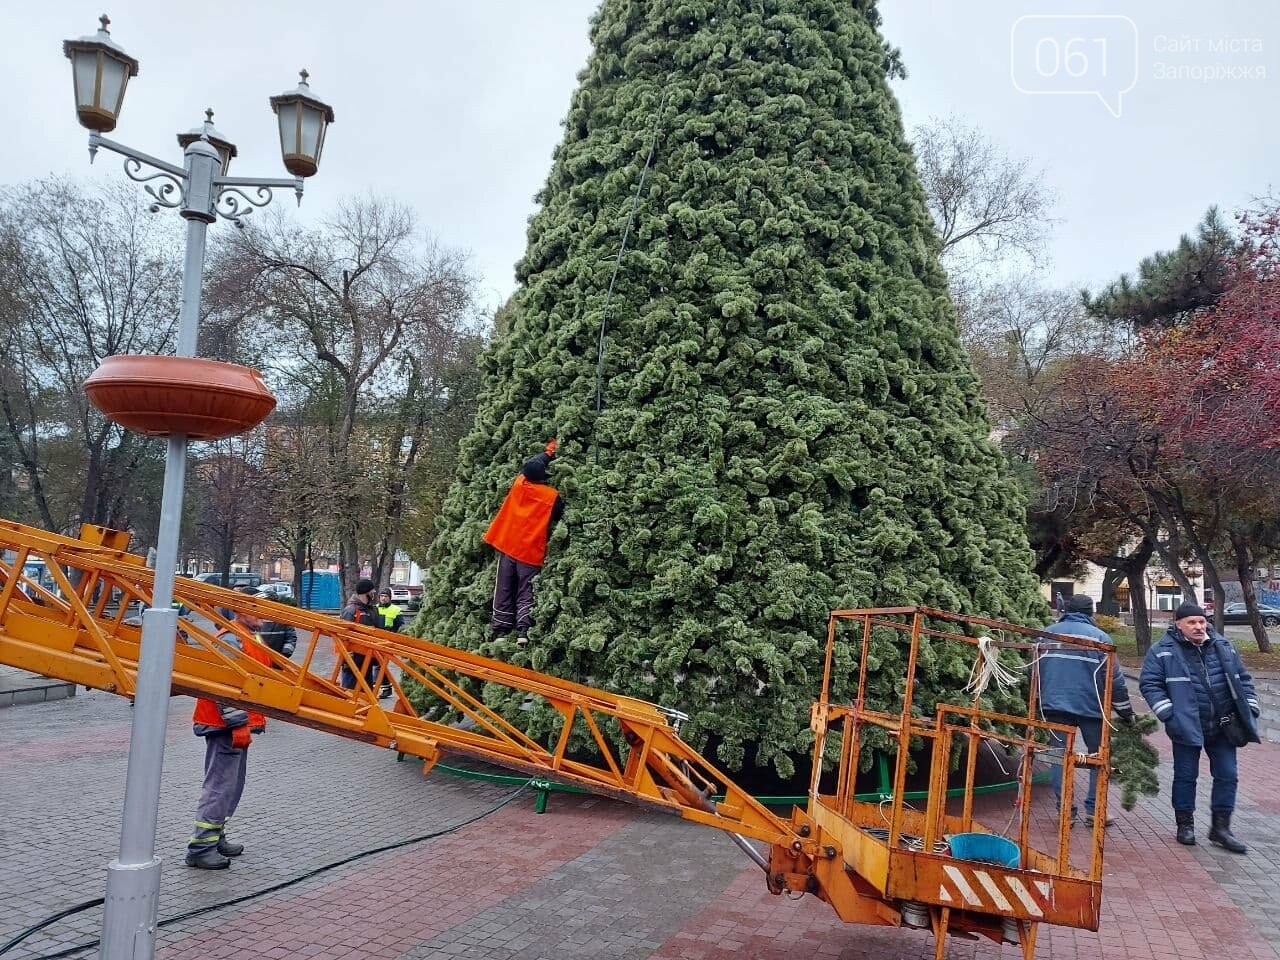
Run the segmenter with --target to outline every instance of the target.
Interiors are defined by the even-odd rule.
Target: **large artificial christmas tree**
[[[419,631],[432,639],[681,709],[693,716],[681,732],[731,766],[771,763],[784,778],[810,743],[809,708],[820,684],[827,614],[833,608],[917,602],[1024,622],[1042,613],[1022,520],[1025,509],[990,433],[976,380],[957,335],[935,235],[887,75],[895,64],[869,0],[606,0],[592,23],[593,52],[573,100],[529,236],[507,329],[484,357],[485,389],[442,514]],[[561,440],[550,478],[568,503],[537,584],[536,624],[528,647],[491,640],[488,629],[496,556],[480,539],[518,470],[553,435]],[[916,701],[924,706],[963,687],[970,665],[959,651],[926,650]],[[880,643],[870,666],[876,696],[890,708],[901,690],[902,650]],[[492,688],[483,694],[536,736],[555,730],[555,715]],[[656,143],[606,316],[605,295],[653,134]],[[603,411],[596,413],[597,346],[604,325]],[[840,689],[848,696],[848,657],[841,659]]]

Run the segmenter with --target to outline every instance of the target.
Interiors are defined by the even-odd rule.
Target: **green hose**
[[[535,813],[545,813],[550,792],[591,795],[591,789],[539,778],[530,781],[527,777],[480,772],[436,762],[431,771],[441,771],[462,778],[506,785],[519,785],[528,783],[535,792]],[[856,794],[854,799],[864,802],[876,802],[891,794],[887,757],[879,755],[880,791]],[[753,797],[757,802],[767,806],[799,806],[807,803],[808,796],[777,796],[761,795]],[[975,787],[971,792],[975,795],[984,795],[1018,788],[1017,780]],[[910,791],[904,794],[904,800],[913,801],[927,799],[928,791]],[[947,798],[961,798],[965,793],[964,788],[952,788],[947,791]],[[1046,783],[1050,776],[1047,771],[1033,776],[1032,783]],[[723,801],[724,795],[715,795],[712,800],[718,802]],[[400,753],[396,759],[403,760],[405,755]]]

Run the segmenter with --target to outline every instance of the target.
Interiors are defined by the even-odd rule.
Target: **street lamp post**
[[[118,121],[128,80],[138,74],[138,63],[111,39],[105,14],[97,34],[64,42],[64,53],[72,62],[76,109],[81,124],[90,130],[89,146],[91,162],[101,148],[125,156],[124,171],[151,196],[153,213],[163,207],[175,208],[188,221],[176,356],[195,357],[207,227],[220,216],[242,226],[243,218],[271,201],[274,188],[293,189],[300,204],[305,179],[316,172],[327,126],[334,118],[332,109],[311,94],[305,70],[299,87],[269,100],[280,125],[282,157],[293,179],[234,178],[226,175],[237,148],[215,131],[210,110],[202,127],[177,137],[186,161],[181,168],[103,137]],[[108,867],[100,956],[106,960],[149,960],[153,958],[161,862],[154,852],[165,738],[178,619],[172,605],[186,467],[187,433],[169,433],[158,534],[152,603],[144,614],[128,760],[119,855]]]

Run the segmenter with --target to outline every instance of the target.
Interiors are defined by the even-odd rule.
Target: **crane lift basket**
[[[1100,751],[1077,755],[1074,729],[1040,720],[1034,669],[1026,672],[1019,714],[992,712],[980,689],[966,704],[930,704],[932,717],[913,698],[917,677],[945,645],[960,644],[978,665],[1003,655],[1007,666],[1025,668],[1038,644],[1050,639],[1104,651],[1109,678],[1114,651],[1087,639],[1049,635],[1016,625],[917,606],[834,611],[829,620],[821,698],[811,707],[815,758],[807,806],[778,817],[682,740],[675,711],[417,638],[365,627],[180,577],[173,594],[183,606],[172,680],[173,694],[203,696],[423,759],[425,773],[443,753],[467,756],[666,812],[727,832],[764,871],[769,891],[811,894],[829,903],[845,923],[932,927],[940,960],[950,935],[1019,942],[1025,959],[1033,957],[1038,923],[1098,929],[1109,748],[1105,723]],[[141,558],[126,552],[129,534],[86,524],[77,540],[0,519],[0,663],[128,697],[134,696],[141,636],[128,611],[152,596],[153,576]],[[1017,757],[1017,858],[1000,864],[961,859],[946,848],[953,835],[989,832],[973,816],[977,746],[1000,743]],[[1032,848],[1032,762],[1052,729],[1065,735],[1063,797],[1054,809],[1050,852]],[[513,688],[549,704],[563,718],[553,743],[539,743],[475,695],[476,681]],[[264,665],[218,635],[224,629],[254,642],[225,612],[242,611],[294,626],[300,634],[298,663],[267,650],[271,663]],[[1071,776],[1080,765],[1098,770],[1097,809],[1086,867],[1071,865]],[[855,778],[867,739],[897,747],[892,793],[877,804],[855,800]],[[896,710],[868,701],[868,680],[885,642],[895,654],[883,662],[905,663]],[[468,722],[454,725],[418,714],[401,685],[410,677]],[[922,811],[903,802],[908,778],[915,763],[927,771],[928,795]],[[851,703],[833,700],[833,688],[855,662],[859,680]],[[318,652],[331,643],[338,659],[327,677],[312,669]],[[946,786],[954,775],[963,780],[961,808],[948,811]],[[352,655],[371,654],[379,666],[371,684],[357,667]],[[340,688],[336,673],[344,663],[356,677],[356,689]],[[383,679],[394,687],[395,698],[384,707],[376,694]],[[595,746],[594,757],[569,748],[580,737]],[[839,757],[829,777],[822,776],[824,758]],[[1110,690],[1099,690],[1105,716],[1110,710]],[[34,580],[23,572],[39,567],[43,574]]]

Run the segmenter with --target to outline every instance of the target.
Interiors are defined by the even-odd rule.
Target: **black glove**
[[[294,652],[295,648],[294,644],[290,643],[287,643],[282,647],[281,654],[287,658],[291,658]]]
[[[1126,726],[1131,726],[1135,720],[1135,714],[1131,709],[1118,714],[1120,723]]]

